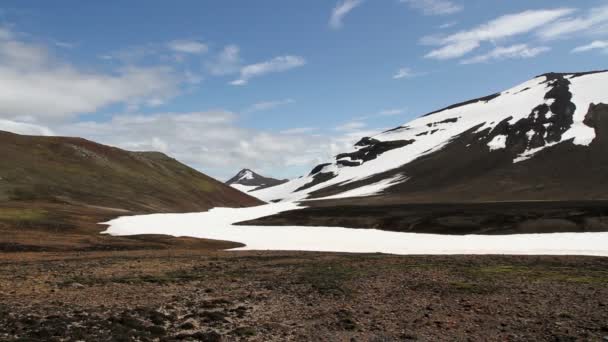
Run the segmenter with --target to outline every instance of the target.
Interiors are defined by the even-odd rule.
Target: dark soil
[[[128,251],[124,252],[50,253],[0,253],[0,341],[370,341],[601,341],[608,331],[608,259],[583,257],[431,256],[403,257],[380,255],[356,255],[266,252]]]
[[[276,215],[239,223],[243,225],[292,225],[360,228],[373,228],[392,231],[457,235],[474,234],[495,235],[570,232],[597,232],[608,231],[608,201],[561,201],[557,202],[541,201],[473,203],[419,204],[398,204],[398,198],[381,198],[372,197],[330,201],[306,202],[307,208],[283,212]]]

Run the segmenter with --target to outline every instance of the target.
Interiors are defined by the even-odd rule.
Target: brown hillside
[[[131,152],[103,145],[79,138],[24,136],[0,131],[0,201],[50,202],[55,203],[108,207],[142,213],[163,212],[180,212],[203,211],[217,206],[244,207],[257,205],[261,202],[191,168],[161,153],[155,152]]]

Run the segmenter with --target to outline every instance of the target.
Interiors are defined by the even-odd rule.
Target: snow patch
[[[116,236],[124,236],[142,234],[164,234],[174,236],[182,236],[239,242],[247,246],[238,250],[274,250],[367,253],[383,253],[407,255],[418,254],[518,254],[541,255],[581,255],[608,256],[608,233],[572,233],[488,236],[473,235],[457,236],[391,232],[372,229],[351,229],[336,227],[305,227],[295,226],[279,227],[257,226],[234,226],[233,223],[259,218],[298,208],[297,204],[288,202],[249,208],[215,208],[205,213],[179,214],[159,214],[123,217],[107,222],[109,226],[104,233]]]
[[[555,142],[557,143],[552,143],[536,148],[526,150],[525,152],[521,154],[513,160],[513,163],[517,163],[530,159],[536,154],[542,150],[549,147],[553,146],[559,143],[560,142]]]
[[[608,104],[608,93],[606,90],[606,73],[598,73],[570,79],[570,91],[573,96],[571,101],[575,104],[576,108],[573,118],[573,123],[570,129],[563,134],[562,141],[573,139],[573,144],[588,146],[594,140],[596,136],[594,128],[587,126],[583,122],[591,104],[603,103]]]
[[[371,196],[381,194],[385,190],[391,186],[403,182],[408,178],[401,175],[397,175],[397,176],[383,180],[379,182],[368,185],[363,186],[331,196],[320,198],[313,199],[316,200],[337,199],[341,198],[364,197]]]
[[[238,180],[239,181],[246,180],[250,180],[254,179],[254,177],[253,173],[249,170],[245,170],[241,175]]]
[[[492,151],[506,148],[507,135],[496,135],[487,145],[490,149],[490,151]]]
[[[247,193],[259,187],[260,186],[250,186],[234,183],[232,184],[230,184],[230,186],[242,192]]]

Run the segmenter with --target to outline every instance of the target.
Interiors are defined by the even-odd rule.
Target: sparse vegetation
[[[289,252],[247,252],[239,253],[174,250],[170,254],[156,250],[119,252],[0,254],[0,340],[150,340],[233,341],[337,340],[382,341],[409,340],[443,340],[446,336],[458,340],[519,340],[601,340],[608,332],[608,301],[608,287],[605,281],[608,262],[605,258],[578,257],[436,256],[404,257],[384,255],[345,255]]]
[[[48,212],[44,210],[40,209],[11,208],[4,208],[0,207],[0,221],[15,223],[28,222],[33,222],[45,220],[48,216]]]

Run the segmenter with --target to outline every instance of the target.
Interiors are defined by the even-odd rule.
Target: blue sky
[[[293,177],[307,172],[312,166],[347,148],[360,137],[402,124],[422,114],[453,103],[503,90],[544,72],[555,71],[581,71],[607,68],[608,36],[608,1],[529,1],[425,0],[195,1],[52,1],[4,0],[0,6],[0,87],[10,90],[0,97],[0,129],[33,134],[77,135],[132,150],[161,150],[208,174],[225,179],[245,166],[276,177]]]

